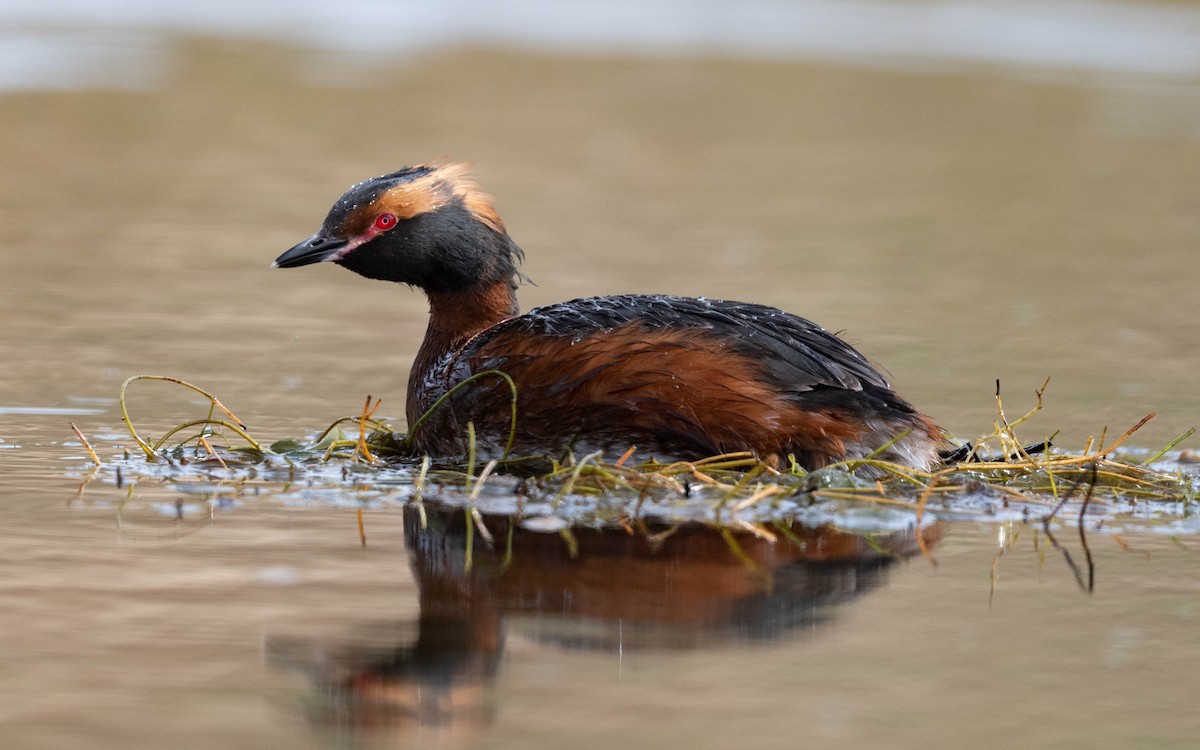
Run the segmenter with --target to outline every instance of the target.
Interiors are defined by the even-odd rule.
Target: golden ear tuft
[[[462,199],[464,206],[477,220],[500,233],[507,233],[503,222],[494,207],[492,196],[482,191],[470,173],[470,165],[466,163],[450,162],[435,162],[427,165],[435,169],[428,177],[440,180],[450,187],[452,194]]]
[[[505,234],[507,230],[492,204],[492,198],[481,190],[469,173],[469,165],[455,162],[433,162],[411,168],[425,171],[421,176],[395,184],[381,193],[372,201],[353,210],[343,224],[348,235],[354,236],[366,231],[380,214],[389,213],[401,221],[435,211],[456,199],[461,200],[464,206],[473,217],[494,231]]]

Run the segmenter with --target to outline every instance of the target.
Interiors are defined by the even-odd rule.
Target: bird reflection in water
[[[627,528],[576,528],[560,532],[534,531],[512,516],[482,516],[483,533],[465,509],[426,506],[405,508],[405,533],[412,567],[420,592],[420,613],[413,638],[379,648],[356,640],[341,644],[299,642],[277,637],[268,641],[270,663],[306,673],[316,691],[312,717],[317,723],[355,728],[420,726],[470,734],[491,724],[497,703],[492,686],[499,671],[507,630],[529,641],[560,648],[627,653],[635,649],[685,649],[739,642],[768,642],[788,638],[830,619],[833,606],[849,602],[885,583],[889,564],[919,552],[916,529],[866,536],[829,527],[777,526],[770,536],[697,524]],[[926,546],[938,540],[940,528],[935,524],[920,531]]]

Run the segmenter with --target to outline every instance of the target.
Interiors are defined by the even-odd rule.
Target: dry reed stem
[[[373,415],[375,411],[382,402],[380,398],[372,407],[372,396],[368,394],[365,401],[359,422],[359,435],[352,460],[356,460],[360,457],[369,464],[374,464],[376,461],[369,448],[366,439],[366,425]]]
[[[208,451],[209,455],[215,458],[221,465],[224,469],[228,470],[228,466],[221,456],[215,451],[205,436],[201,435],[199,438],[199,443]]]
[[[469,502],[476,502],[482,490],[484,483],[494,470],[498,464],[497,459],[492,459],[486,464],[484,469],[476,481],[468,497]]]
[[[633,455],[637,448],[637,445],[630,445],[630,446],[616,463],[615,466],[620,468],[624,463],[627,460]]]
[[[79,429],[73,422],[69,422],[70,427],[81,442],[96,467],[102,466],[102,463],[90,443]]]
[[[743,510],[767,498],[782,494],[786,494],[788,490],[778,485],[767,485],[762,487],[749,497],[735,505],[733,509],[735,513]]]

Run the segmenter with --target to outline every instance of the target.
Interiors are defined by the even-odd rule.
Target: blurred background
[[[1105,427],[1123,429],[1151,410],[1161,414],[1143,433],[1147,444],[1170,438],[1194,421],[1200,399],[1192,375],[1200,364],[1200,319],[1195,258],[1200,235],[1200,8],[1193,3],[913,1],[377,2],[5,2],[0,5],[0,197],[6,243],[0,257],[0,402],[53,407],[65,399],[109,396],[127,374],[162,371],[206,384],[273,429],[309,429],[333,415],[356,411],[366,392],[385,397],[384,412],[399,419],[405,376],[425,323],[420,295],[328,267],[283,272],[266,268],[278,252],[311,233],[343,189],[360,179],[440,156],[471,162],[527,256],[525,307],[578,296],[627,292],[663,292],[761,301],[809,317],[849,339],[892,374],[899,391],[964,438],[991,431],[997,377],[1019,412],[1049,375],[1048,410],[1037,430],[1064,430],[1069,445]]]
[[[422,605],[404,556],[403,485],[390,494],[353,487],[353,477],[309,483],[159,481],[95,472],[68,429],[73,419],[108,461],[130,443],[115,402],[120,382],[140,372],[178,376],[213,390],[262,440],[304,436],[382,396],[381,414],[402,429],[405,380],[426,323],[426,300],[404,287],[369,281],[331,265],[272,271],[275,256],[315,230],[331,204],[352,182],[438,157],[469,161],[527,256],[524,307],[598,293],[659,292],[760,301],[809,317],[845,337],[892,374],[899,392],[964,439],[993,431],[995,380],[1001,379],[1010,418],[1028,409],[1047,376],[1046,410],[1021,432],[1031,442],[1060,429],[1059,446],[1076,451],[1107,426],[1111,439],[1153,410],[1159,414],[1129,442],[1155,451],[1200,416],[1200,5],[1191,2],[918,0],[371,1],[0,0],[0,634],[0,719],[7,748],[496,746],[501,747],[728,746],[949,747],[1193,747],[1198,727],[1186,704],[1200,674],[1194,517],[1186,503],[1103,524],[1090,552],[1072,525],[1051,548],[1038,525],[960,521],[939,525],[938,568],[919,558],[879,576],[851,571],[838,579],[872,593],[843,608],[796,607],[816,619],[768,644],[729,639],[699,648],[588,653],[555,640],[553,612],[513,628],[468,738],[453,744],[418,720],[404,744],[341,713],[326,684],[279,670],[278,642],[337,677],[339,642],[404,654]],[[181,390],[140,383],[130,397],[134,420],[152,436],[202,411]],[[360,546],[354,511],[366,508],[367,547]],[[1094,595],[1074,561],[1096,563]],[[710,577],[704,556],[679,569]],[[615,591],[640,591],[607,573]]]

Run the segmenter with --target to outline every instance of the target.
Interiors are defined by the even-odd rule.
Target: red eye
[[[378,215],[373,223],[375,227],[380,230],[388,230],[392,228],[396,225],[397,221],[396,217],[392,214],[388,213]]]

